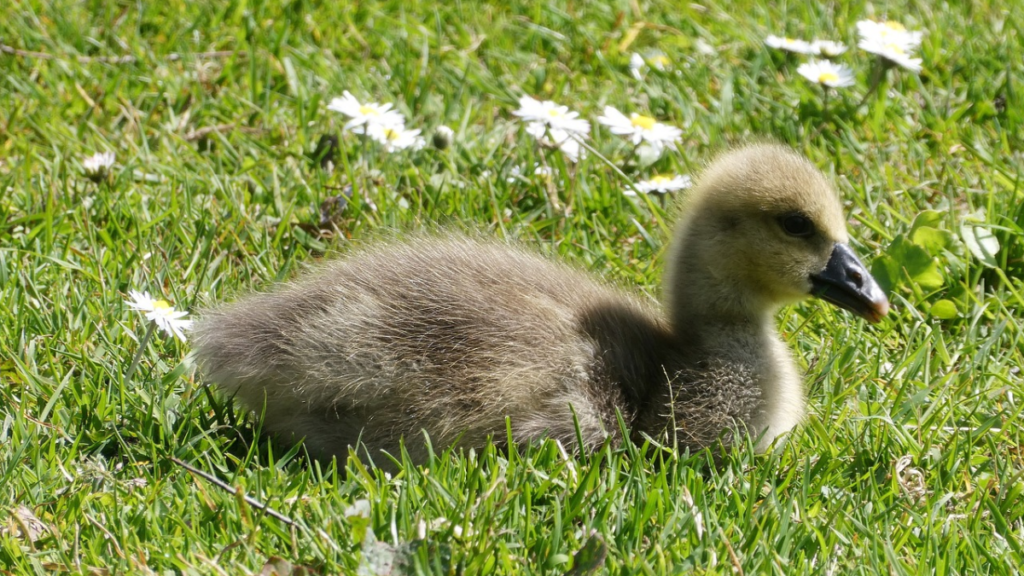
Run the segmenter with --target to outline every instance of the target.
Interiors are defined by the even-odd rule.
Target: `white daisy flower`
[[[630,72],[636,80],[642,80],[643,76],[642,72],[646,66],[646,64],[642,56],[637,53],[632,53],[629,63]]]
[[[131,290],[129,293],[130,299],[127,304],[134,310],[141,312],[145,318],[153,322],[167,334],[175,336],[181,340],[186,341],[184,331],[190,329],[193,321],[182,319],[189,314],[183,311],[176,311],[167,301],[160,299],[154,299],[146,292]]]
[[[368,127],[374,125],[387,127],[404,126],[404,118],[399,112],[392,110],[393,105],[389,103],[384,104],[372,103],[361,103],[349,92],[345,91],[342,97],[332,99],[327,108],[332,111],[338,112],[347,116],[351,119],[344,125],[344,129],[349,130],[357,134],[366,134]]]
[[[887,41],[880,38],[870,39],[866,39],[859,42],[858,47],[867,52],[874,54],[891,63],[914,72],[919,72],[921,69],[922,59],[912,57],[912,54],[905,43]]]
[[[667,56],[661,53],[655,53],[644,58],[649,66],[659,71],[665,71],[671,68],[672,62]]]
[[[632,113],[629,118],[612,106],[606,106],[603,115],[597,118],[598,122],[608,127],[613,133],[627,137],[635,145],[646,142],[659,151],[666,146],[675,144],[682,139],[682,130],[678,128],[656,121],[653,117]]]
[[[830,58],[839,56],[847,51],[847,47],[843,43],[827,40],[821,40],[817,39],[811,42],[811,47],[815,54]]]
[[[549,130],[551,139],[554,144],[571,162],[576,163],[582,158],[586,156],[585,150],[582,149],[581,142],[582,136],[573,133],[555,129]]]
[[[148,292],[139,292],[131,289],[129,292],[130,299],[128,304],[131,309],[147,313],[156,309],[156,300],[151,297]]]
[[[663,72],[671,68],[672,61],[665,55],[659,52],[655,52],[646,56],[642,56],[636,52],[631,55],[629,65],[631,73],[636,80],[641,80],[643,76],[643,72],[648,68],[652,68]]]
[[[884,43],[894,43],[903,47],[904,51],[911,51],[919,47],[923,38],[923,31],[909,31],[901,23],[894,21],[878,22],[870,20],[861,20],[856,23],[857,30],[862,40],[878,40]]]
[[[98,153],[86,158],[82,162],[82,166],[87,178],[97,182],[104,179],[115,162],[115,154],[110,152]]]
[[[794,39],[786,37],[781,37],[773,35],[769,35],[765,40],[765,44],[772,48],[778,49],[800,54],[814,54],[816,53],[812,47],[811,43],[803,40]]]
[[[425,145],[425,140],[419,135],[421,130],[406,130],[403,125],[387,126],[372,123],[367,125],[366,130],[366,135],[384,146],[385,151],[390,152],[406,149],[412,149],[417,150],[421,148]]]
[[[813,60],[810,62],[802,64],[797,68],[797,72],[812,82],[826,86],[836,88],[849,86],[854,83],[853,71],[847,66],[836,64],[827,60]]]
[[[580,142],[584,135],[577,133],[570,132],[557,128],[549,127],[542,123],[538,122],[532,122],[526,126],[527,133],[531,134],[544,145],[560,150],[569,160],[575,163],[586,154],[581,149]]]
[[[547,127],[564,131],[568,133],[584,135],[590,133],[590,123],[577,117],[580,115],[576,112],[570,112],[567,106],[559,105],[551,101],[540,101],[524,94],[519,100],[520,108],[512,113],[529,123],[540,123]]]
[[[698,53],[705,55],[712,55],[717,53],[717,50],[712,45],[702,38],[698,38],[695,43],[694,46]]]
[[[625,190],[624,194],[628,196],[635,196],[637,191],[644,194],[657,193],[665,193],[687,189],[692,186],[692,181],[690,177],[686,175],[677,175],[673,176],[657,175],[647,180],[639,182],[634,185],[636,190],[630,189]]]
[[[913,57],[913,51],[920,46],[924,33],[920,31],[909,31],[901,24],[895,21],[879,22],[868,20],[863,20],[856,23],[860,39],[858,47],[870,53],[876,54],[888,62],[915,72],[921,71],[921,59]]]

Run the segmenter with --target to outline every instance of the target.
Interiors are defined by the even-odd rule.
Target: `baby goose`
[[[887,298],[850,249],[839,198],[822,174],[805,159],[778,145],[756,145],[725,154],[708,168],[688,196],[685,214],[677,226],[665,281],[665,314],[641,300],[596,281],[585,274],[517,247],[456,237],[397,242],[353,253],[273,292],[255,295],[205,314],[194,330],[198,360],[206,378],[262,416],[265,430],[287,441],[301,441],[315,457],[343,456],[360,442],[372,457],[382,449],[396,455],[401,438],[415,461],[425,458],[424,430],[435,447],[476,447],[506,440],[506,416],[518,443],[549,436],[572,448],[577,446],[576,418],[585,450],[620,435],[616,410],[636,435],[673,433],[680,445],[697,449],[712,443],[729,427],[746,427],[762,448],[799,422],[805,410],[801,376],[774,327],[773,313],[782,305],[813,294],[875,322],[888,312]]]

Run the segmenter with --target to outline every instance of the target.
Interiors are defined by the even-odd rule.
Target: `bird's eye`
[[[815,230],[814,226],[811,220],[802,214],[789,214],[780,218],[780,223],[784,231],[791,236],[805,238],[814,234]]]

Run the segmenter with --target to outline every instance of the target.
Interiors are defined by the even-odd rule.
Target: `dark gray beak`
[[[813,295],[854,313],[873,323],[879,321],[889,311],[889,303],[885,295],[874,279],[852,251],[846,244],[836,243],[829,260],[824,270],[811,276]]]

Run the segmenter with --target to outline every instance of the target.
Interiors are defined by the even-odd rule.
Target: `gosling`
[[[747,431],[760,451],[800,421],[806,408],[800,373],[777,332],[772,315],[783,305],[814,295],[875,323],[889,311],[886,296],[850,248],[839,197],[821,173],[803,157],[777,145],[754,145],[725,154],[712,163],[686,197],[683,215],[675,230],[663,287],[664,312],[639,298],[519,247],[461,237],[425,238],[387,243],[356,251],[274,291],[248,296],[233,304],[206,312],[194,330],[198,363],[206,379],[262,417],[264,430],[289,443],[301,442],[315,458],[345,457],[352,446],[379,458],[381,450],[397,456],[402,440],[414,462],[426,459],[425,431],[434,447],[482,448],[487,442],[506,443],[506,417],[518,444],[548,436],[571,449],[595,449],[607,440],[622,442],[617,412],[637,439],[670,435],[683,448],[698,450],[728,436],[724,431]]]

